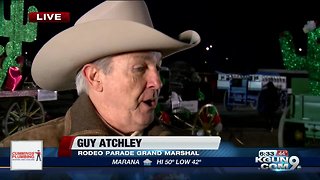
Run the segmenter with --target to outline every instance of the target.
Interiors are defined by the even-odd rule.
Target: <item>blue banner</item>
[[[277,159],[269,157],[260,157],[258,152],[277,151],[287,151],[288,153],[286,162],[290,164],[290,156],[296,156],[299,160],[298,164],[300,168],[309,167],[320,167],[320,148],[235,148],[232,144],[222,143],[219,150],[100,150],[72,150],[72,157],[58,157],[58,148],[44,148],[43,153],[43,167],[104,167],[102,166],[111,167],[163,167],[245,167],[259,167],[263,164],[272,164],[272,166],[280,164]],[[5,167],[10,167],[10,148],[0,148],[0,166]],[[94,153],[91,155],[87,154],[90,152]]]

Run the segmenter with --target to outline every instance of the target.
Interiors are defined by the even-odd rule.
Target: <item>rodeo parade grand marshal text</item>
[[[100,150],[81,150],[77,151],[77,153],[78,156],[199,156],[199,152],[196,150],[150,150],[139,150],[135,151],[131,150],[108,150],[104,151]]]

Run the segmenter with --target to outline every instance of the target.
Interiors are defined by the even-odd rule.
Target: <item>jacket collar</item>
[[[103,121],[98,114],[88,95],[84,94],[81,94],[66,114],[65,119],[66,119],[65,124],[65,135],[78,136],[82,135],[85,136],[123,136],[123,134],[117,131]],[[173,135],[171,131],[161,125],[161,124],[158,120],[154,120],[143,132],[136,132],[136,134],[132,134],[135,136],[140,135],[159,136]]]
[[[107,126],[99,116],[96,110],[89,97],[85,94],[81,94],[69,110],[66,116],[66,131],[71,135],[112,135],[118,136],[122,134],[120,134],[111,128]]]

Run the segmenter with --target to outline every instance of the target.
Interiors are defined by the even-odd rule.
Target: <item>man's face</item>
[[[131,132],[144,129],[147,126],[154,120],[154,111],[157,104],[159,92],[162,85],[159,74],[161,63],[161,57],[159,53],[151,52],[139,52],[137,53],[131,53],[114,56],[112,59],[111,70],[108,74],[102,74],[103,91],[100,93],[102,102],[100,103],[103,107],[104,112],[100,112],[108,122],[110,124],[117,129],[125,133]]]

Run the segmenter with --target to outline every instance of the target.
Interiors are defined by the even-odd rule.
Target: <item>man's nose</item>
[[[162,84],[159,72],[156,70],[151,71],[148,75],[147,80],[147,88],[156,89],[160,89],[162,86]]]

